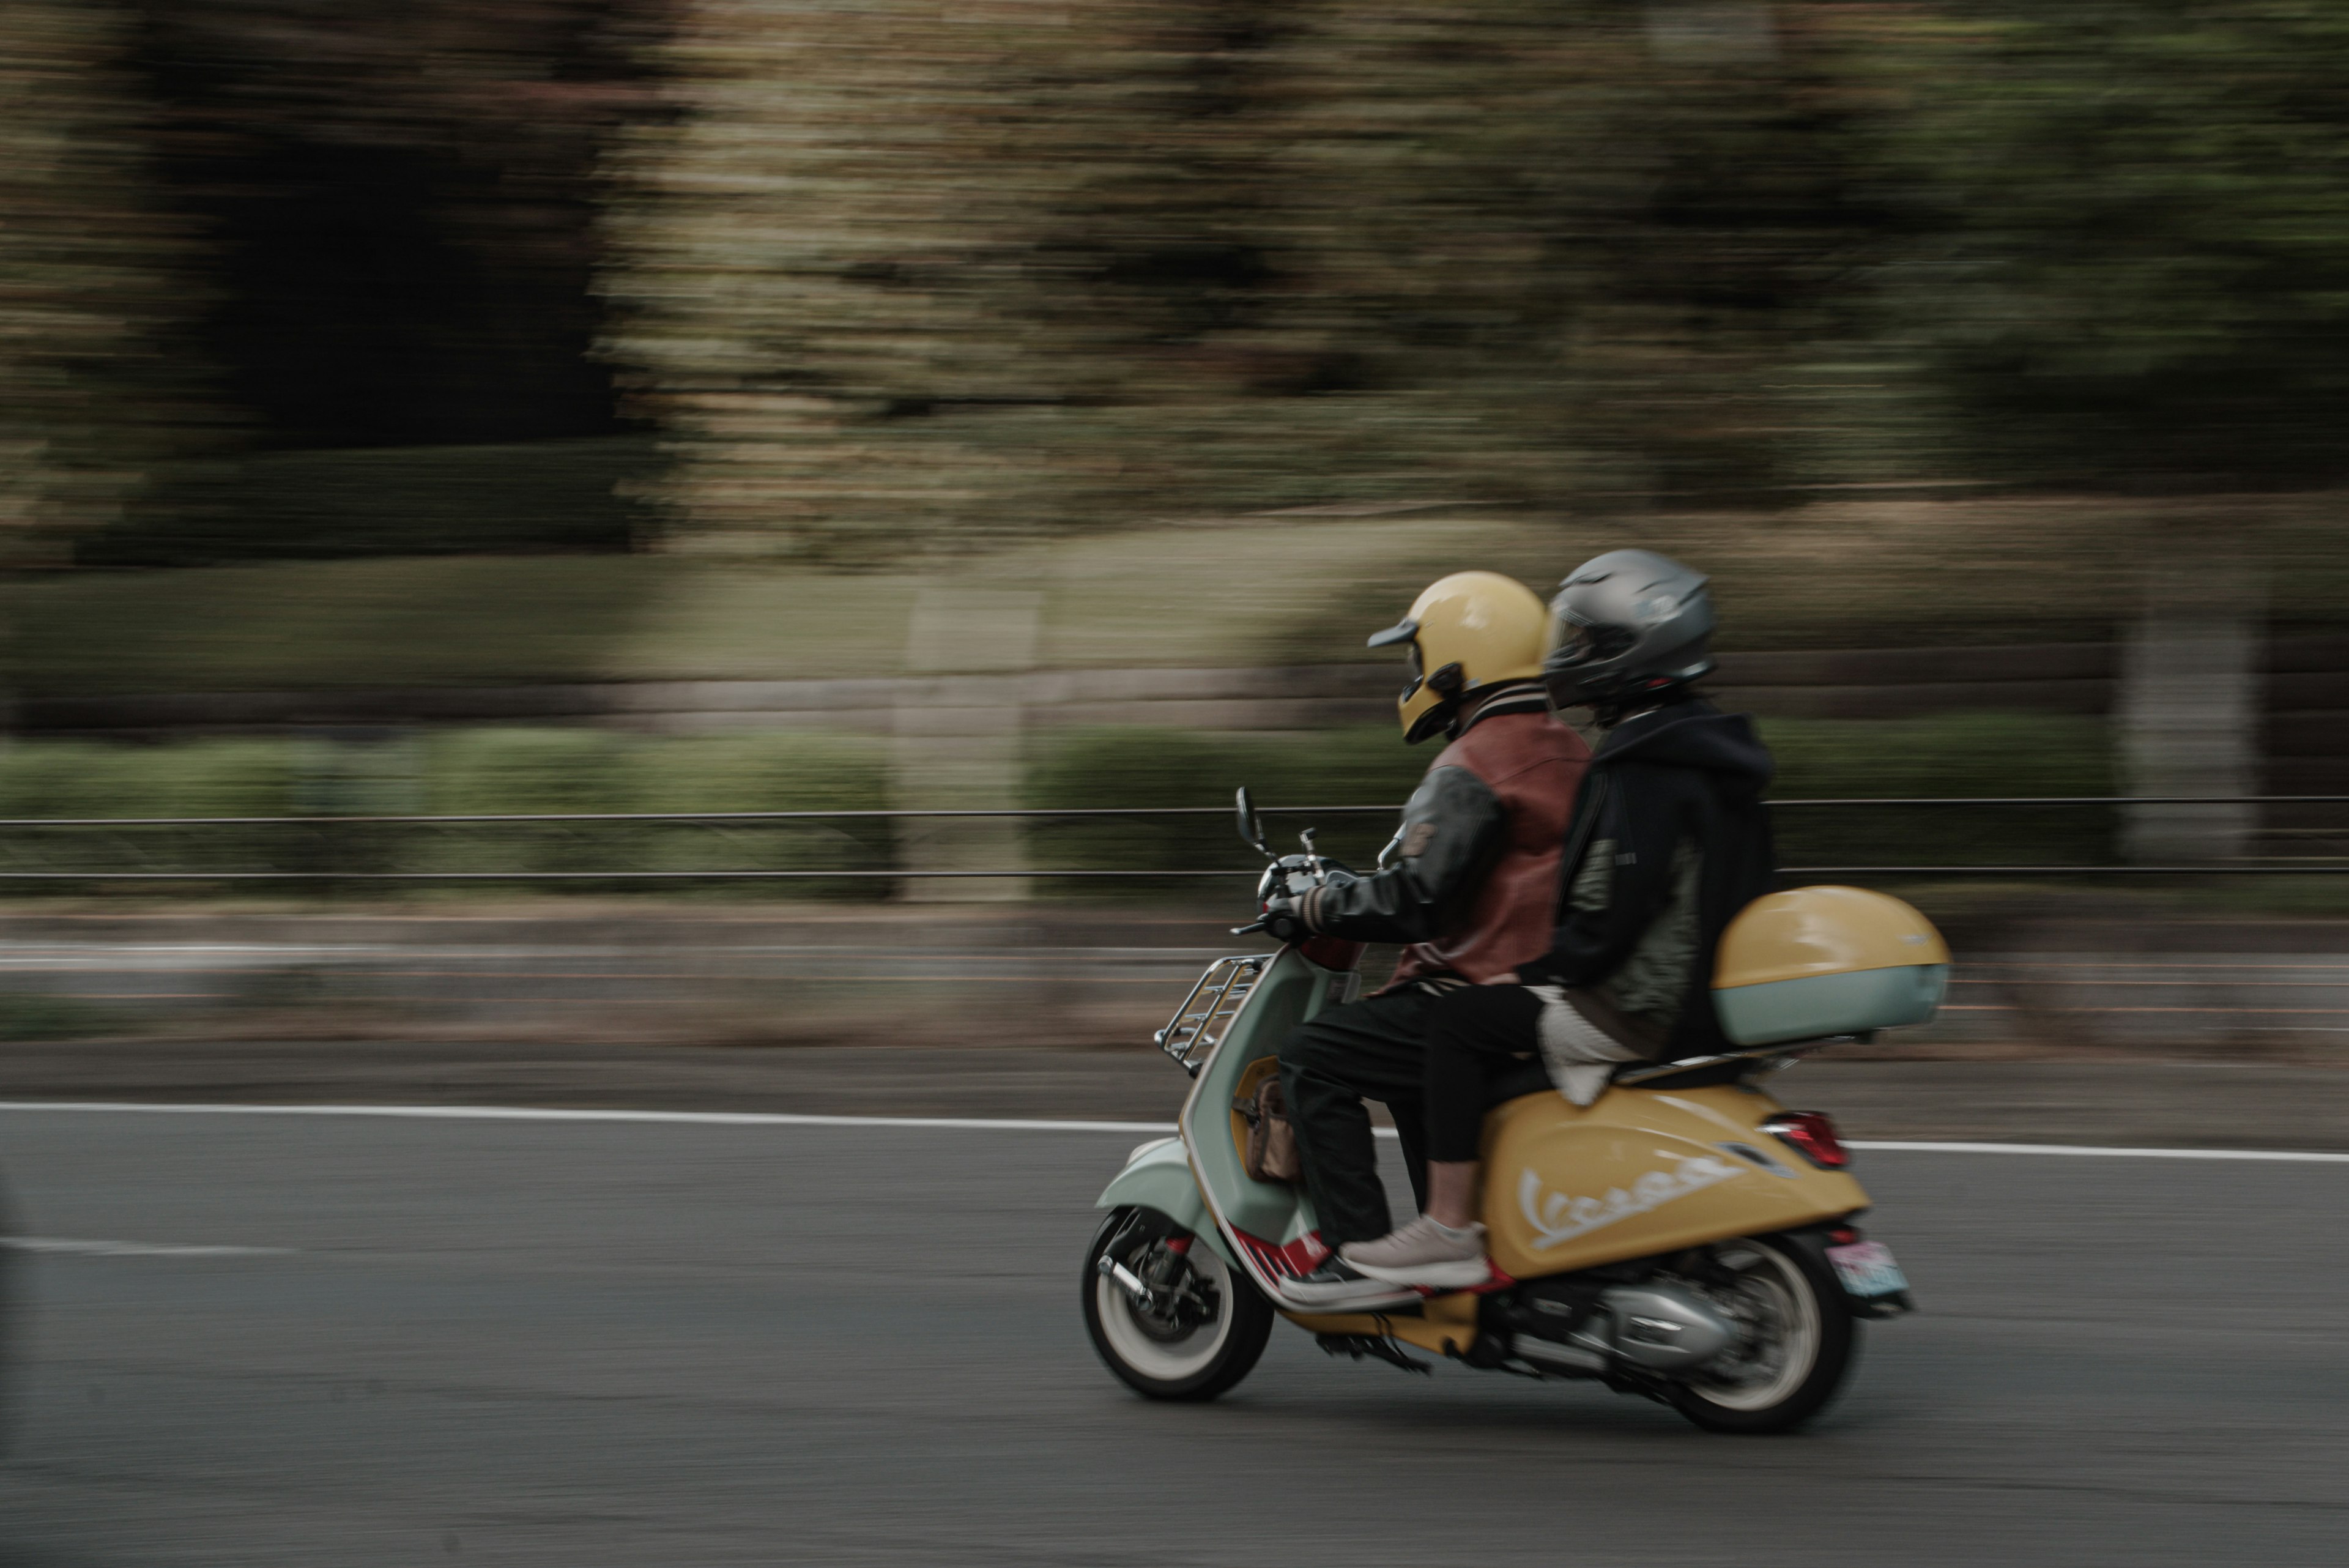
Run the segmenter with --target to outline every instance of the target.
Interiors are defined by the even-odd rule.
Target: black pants
[[[1422,1093],[1425,1127],[1425,1157],[1438,1161],[1467,1161],[1479,1159],[1483,1119],[1496,1096],[1496,1083],[1505,1074],[1522,1077],[1523,1058],[1538,1050],[1538,1028],[1544,1000],[1522,985],[1482,985],[1457,989],[1440,999],[1431,1016]]]
[[[1413,988],[1371,997],[1324,1012],[1294,1030],[1278,1052],[1281,1079],[1305,1173],[1307,1188],[1319,1219],[1322,1240],[1328,1246],[1378,1239],[1392,1228],[1383,1187],[1379,1177],[1366,1099],[1387,1104],[1397,1126],[1413,1191],[1423,1208],[1426,1202],[1422,1099],[1428,1024],[1437,998]]]

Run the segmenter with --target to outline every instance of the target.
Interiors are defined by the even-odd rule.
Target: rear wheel
[[[1249,1281],[1232,1269],[1203,1241],[1195,1241],[1162,1214],[1127,1207],[1112,1211],[1096,1232],[1085,1258],[1081,1290],[1085,1324],[1097,1352],[1114,1375],[1134,1390],[1153,1398],[1187,1402],[1211,1400],[1237,1384],[1253,1369],[1270,1336],[1274,1310]],[[1102,1269],[1111,1262],[1144,1284],[1147,1296],[1138,1301],[1126,1284]]]
[[[1671,1401],[1688,1419],[1707,1429],[1724,1433],[1765,1434],[1791,1430],[1814,1416],[1836,1395],[1849,1373],[1857,1351],[1857,1327],[1844,1303],[1841,1290],[1820,1262],[1782,1241],[1755,1240],[1722,1244],[1713,1249],[1703,1294],[1736,1323],[1742,1334],[1738,1345],[1706,1366],[1702,1376],[1672,1385]]]

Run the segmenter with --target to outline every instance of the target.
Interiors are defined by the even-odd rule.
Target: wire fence
[[[1156,823],[1201,829],[1233,814],[1225,806],[1106,806],[1099,807],[859,809],[640,813],[618,812],[171,817],[39,817],[0,819],[0,884],[603,884],[829,883],[837,887],[927,880],[1029,878],[1040,880],[1178,882],[1255,877],[1261,866],[1168,866],[1166,857],[1213,858],[1200,832],[1154,840],[1133,858],[1162,864],[1102,865],[1121,846],[1094,833],[1078,844],[1080,866],[922,864],[972,859],[968,841],[947,852],[901,830],[929,822],[1091,829]],[[1772,800],[1773,814],[1914,811],[1934,817],[1959,812],[2095,812],[2100,823],[2052,841],[2105,846],[2116,858],[2052,861],[1944,858],[1785,865],[1785,875],[1890,879],[2320,876],[2349,873],[2349,855],[2251,856],[2195,863],[2134,863],[2117,857],[2109,826],[2131,809],[2171,807],[2314,808],[2349,806],[2349,795],[2175,795],[2166,796],[1844,797]],[[1397,818],[1400,805],[1262,806],[1265,818],[1352,821]],[[777,826],[817,830],[788,850],[762,845],[771,864],[711,863],[757,859],[740,830]],[[1995,829],[1894,833],[1896,852],[1920,838],[1970,846],[2002,843]],[[1886,843],[1881,829],[1824,835],[1805,823],[1800,837],[1807,848],[1826,837]],[[1025,836],[1006,834],[992,841],[1009,861],[1030,860]],[[2349,841],[2349,826],[2325,836]]]

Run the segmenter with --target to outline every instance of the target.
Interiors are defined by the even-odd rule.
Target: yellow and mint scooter
[[[1360,946],[1319,938],[1211,964],[1156,1043],[1194,1078],[1174,1137],[1140,1145],[1096,1202],[1106,1213],[1083,1262],[1082,1310],[1094,1346],[1118,1378],[1154,1399],[1211,1400],[1248,1375],[1279,1316],[1315,1334],[1325,1351],[1424,1369],[1413,1348],[1495,1371],[1587,1379],[1670,1404],[1700,1427],[1728,1432],[1785,1431],[1811,1417],[1837,1392],[1853,1362],[1858,1322],[1909,1311],[1907,1283],[1888,1249],[1864,1238],[1854,1221],[1870,1203],[1827,1116],[1783,1106],[1761,1084],[1801,1052],[1931,1018],[1945,986],[1949,954],[1937,931],[1906,903],[1858,888],[1811,888],[1765,897],[1742,913],[1723,939],[1713,995],[1734,1053],[1623,1069],[1588,1109],[1568,1102],[1530,1058],[1485,1121],[1482,1210],[1495,1273],[1473,1291],[1402,1293],[1371,1310],[1333,1312],[1284,1303],[1282,1282],[1311,1272],[1328,1254],[1303,1188],[1248,1174],[1250,1120],[1282,1041],[1297,1024],[1358,994]],[[1340,867],[1318,854],[1273,855],[1241,790],[1241,836],[1271,860],[1258,891],[1297,897]]]

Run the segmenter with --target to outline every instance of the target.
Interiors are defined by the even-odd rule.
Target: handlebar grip
[[[1254,934],[1265,929],[1268,922],[1264,919],[1260,919],[1249,924],[1231,929],[1230,934],[1236,937]]]

